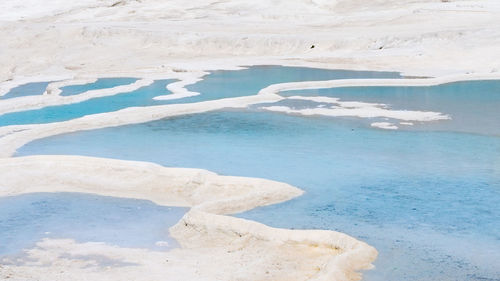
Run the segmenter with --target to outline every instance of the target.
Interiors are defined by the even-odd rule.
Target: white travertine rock
[[[49,85],[45,94],[41,95],[26,96],[8,99],[0,101],[0,114],[4,114],[12,112],[37,109],[48,106],[61,105],[82,102],[93,98],[109,96],[124,93],[131,92],[145,86],[151,85],[154,81],[149,79],[142,79],[128,85],[123,85],[105,89],[91,90],[80,94],[68,96],[59,96],[59,89],[56,90]]]
[[[76,156],[30,156],[28,157],[8,158],[0,159],[0,177],[2,181],[0,185],[0,196],[5,196],[36,192],[76,192],[93,193],[102,195],[150,200],[161,205],[193,207],[195,209],[220,214],[228,214],[245,211],[256,207],[285,201],[302,194],[300,190],[287,184],[263,179],[221,176],[205,170],[181,168],[167,168],[151,163]]]
[[[348,87],[422,87],[433,86],[460,81],[487,80],[500,80],[500,74],[494,73],[488,74],[461,74],[445,75],[438,77],[407,79],[341,79],[318,81],[312,81],[294,82],[273,84],[259,91],[259,94],[278,94],[283,91],[317,89],[339,88]]]
[[[448,115],[443,114],[439,112],[406,110],[400,110],[390,109],[386,104],[371,103],[351,101],[340,101],[339,99],[335,98],[320,96],[307,97],[305,96],[293,96],[286,98],[293,100],[307,100],[316,102],[329,104],[329,107],[321,106],[310,108],[296,109],[286,106],[275,105],[260,107],[264,110],[283,113],[310,116],[317,115],[321,116],[342,117],[374,118],[378,117],[395,119],[405,121],[417,121],[426,122],[451,119]],[[372,123],[372,126],[382,128],[379,125],[387,125],[387,122],[377,123]],[[391,126],[391,129],[397,129],[397,127]],[[385,126],[386,130],[390,128]]]
[[[0,114],[37,109],[49,106],[63,105],[82,102],[90,99],[115,95],[122,93],[128,93],[143,87],[151,85],[155,79],[179,79],[179,81],[168,84],[165,90],[171,90],[173,94],[157,96],[157,100],[164,100],[177,99],[190,96],[195,96],[200,93],[191,92],[184,88],[187,85],[193,84],[200,80],[207,73],[200,71],[178,72],[172,71],[154,74],[151,74],[147,77],[126,85],[121,85],[110,88],[90,90],[79,94],[67,96],[60,96],[61,91],[60,88],[71,85],[80,85],[95,82],[99,77],[88,78],[68,79],[50,83],[43,95],[23,96],[0,101]],[[0,95],[7,93],[12,88],[20,84],[26,83],[26,77],[18,81],[2,83],[0,85]],[[129,76],[124,73],[114,73],[113,75],[109,74],[102,74],[102,76],[111,77]],[[42,77],[34,77],[35,81],[43,79]],[[47,77],[45,81],[49,81],[51,77]]]

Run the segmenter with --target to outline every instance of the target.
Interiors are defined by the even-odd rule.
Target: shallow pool
[[[188,101],[196,101],[200,98],[220,99],[221,98],[243,96],[256,94],[262,89],[273,84],[289,82],[311,81],[315,81],[339,79],[352,79],[397,78],[401,78],[400,74],[396,72],[358,71],[342,70],[335,70],[301,67],[292,67],[271,65],[269,66],[253,66],[241,70],[233,71],[220,70],[216,71],[211,71],[210,75],[203,77],[203,80],[195,84],[185,87],[191,91],[203,93],[202,96],[185,99]]]
[[[146,248],[157,250],[171,249],[178,246],[176,241],[169,236],[168,228],[177,223],[187,210],[186,208],[159,206],[149,201],[101,196],[77,193],[34,193],[23,195],[4,197],[0,197],[0,256],[19,255],[23,249],[33,248],[37,242],[44,238],[67,239],[73,239],[79,242],[102,242],[123,247]]]
[[[95,81],[96,82],[78,85],[70,85],[61,87],[61,91],[60,96],[67,96],[79,94],[87,91],[92,90],[111,88],[118,86],[124,85],[131,84],[137,81],[137,78],[122,77],[120,78],[100,78]]]
[[[157,80],[153,84],[134,91],[100,98],[95,98],[79,103],[65,105],[44,107],[40,109],[9,113],[0,116],[0,126],[57,122],[69,120],[87,115],[114,111],[129,107],[198,102],[223,98],[252,95],[257,94],[260,89],[275,83],[297,81],[320,80],[348,78],[396,78],[400,77],[398,73],[390,72],[332,70],[298,67],[268,66],[256,66],[236,71],[214,71],[196,84],[188,86],[189,90],[201,93],[200,95],[180,99],[166,100],[152,100],[157,96],[171,94],[166,90],[166,86],[175,80]],[[85,91],[95,89],[95,84],[72,86],[71,91]]]
[[[21,85],[11,89],[9,92],[2,96],[0,96],[0,100],[2,99],[6,99],[20,97],[24,96],[41,95],[45,92],[47,87],[51,82],[32,82],[34,83],[29,83]]]
[[[168,166],[202,168],[228,175],[259,177],[287,182],[308,191],[304,196],[286,203],[256,209],[238,216],[259,221],[275,227],[329,229],[345,232],[369,243],[379,249],[380,255],[376,263],[377,269],[366,273],[367,280],[493,280],[500,275],[500,237],[500,137],[451,132],[387,131],[366,128],[355,119],[307,118],[272,113],[247,111],[249,112],[216,112],[173,118],[142,124],[103,129],[57,136],[33,142],[20,150],[17,155],[48,154],[73,154],[149,161]]]
[[[452,119],[438,122],[417,122],[412,126],[400,126],[400,129],[421,130],[445,130],[449,131],[484,134],[500,136],[500,80],[490,80],[488,81],[468,81],[449,83],[436,86],[420,87],[353,87],[307,90],[287,91],[279,94],[285,96],[322,96],[339,98],[348,101],[358,101],[374,103],[381,103],[389,105],[391,109],[402,110],[434,111],[449,115]]]
[[[140,106],[148,106],[164,104],[165,102],[152,99],[156,96],[167,94],[166,86],[175,80],[157,80],[152,84],[130,92],[118,94],[111,96],[90,99],[82,102],[64,105],[50,106],[39,109],[9,113],[0,116],[0,126],[28,124],[37,124],[64,121],[70,120],[88,115],[115,111],[129,107]]]
[[[260,177],[286,182],[306,190],[306,195],[285,203],[260,208],[237,215],[276,227],[326,229],[341,231],[367,242],[380,250],[375,270],[365,272],[365,281],[406,280],[499,280],[500,272],[500,188],[500,121],[499,81],[474,81],[453,83],[434,87],[388,87],[346,88],[290,92],[283,95],[317,95],[342,98],[342,100],[384,103],[395,109],[438,111],[451,116],[452,120],[418,123],[393,132],[369,127],[373,119],[317,117],[302,117],[262,111],[259,104],[243,111],[222,111],[176,117],[152,122],[61,135],[35,141],[19,149],[16,156],[42,154],[71,154],[148,161],[168,166],[206,169],[226,175]],[[260,66],[245,70],[215,72],[204,80],[187,88],[203,94],[169,103],[178,103],[254,94],[271,83],[342,78],[398,75],[391,73],[383,74],[329,71],[309,74],[307,69]],[[313,103],[298,102],[294,106],[319,106]],[[53,111],[57,115],[65,111]]]

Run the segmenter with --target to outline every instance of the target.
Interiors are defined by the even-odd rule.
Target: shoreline
[[[3,185],[9,188],[0,190],[0,196],[11,196],[35,192],[80,192],[108,196],[145,199],[165,206],[185,206],[191,208],[176,225],[170,228],[171,235],[181,244],[182,248],[163,253],[145,250],[111,247],[101,243],[87,243],[79,244],[71,240],[57,239],[44,239],[35,248],[26,250],[27,260],[18,257],[17,265],[4,265],[2,273],[14,280],[19,276],[38,276],[38,269],[30,259],[45,259],[63,248],[69,252],[92,244],[92,253],[79,253],[82,257],[73,259],[69,264],[60,255],[46,260],[57,268],[59,264],[64,264],[64,277],[79,273],[82,260],[91,261],[95,255],[109,256],[109,252],[121,251],[120,255],[112,257],[126,262],[129,254],[139,251],[148,257],[148,263],[155,262],[159,255],[168,255],[171,261],[162,272],[173,269],[168,266],[182,259],[185,253],[206,256],[205,249],[213,249],[219,252],[215,264],[208,262],[210,267],[220,265],[221,260],[226,260],[232,272],[237,272],[238,263],[234,263],[234,250],[247,258],[262,260],[264,264],[257,263],[257,268],[265,275],[274,270],[278,280],[286,280],[286,276],[303,274],[310,280],[358,280],[362,277],[357,271],[370,268],[378,253],[374,248],[343,233],[324,230],[291,230],[272,228],[256,222],[224,215],[237,213],[257,207],[286,201],[301,195],[303,191],[287,184],[263,179],[223,176],[200,169],[166,168],[152,163],[77,156],[30,156],[26,157],[0,159],[0,175],[4,180]],[[101,274],[113,280],[120,280],[118,276],[109,277],[110,270],[104,270]],[[271,261],[279,263],[289,259],[291,264],[277,267]],[[54,273],[48,270],[44,280],[49,280]],[[147,266],[140,266],[136,271],[147,270]],[[146,276],[138,280],[151,280]],[[202,267],[195,270],[208,270]],[[302,269],[296,270],[298,264]],[[253,280],[249,277],[242,279]]]
[[[142,71],[117,73],[101,73],[97,75],[89,73],[79,73],[72,76],[56,76],[65,78],[49,84],[45,93],[38,96],[31,96],[7,99],[0,102],[0,114],[40,108],[47,106],[60,105],[80,102],[97,97],[109,96],[136,90],[141,86],[149,86],[151,80],[166,79],[172,79],[179,80],[167,85],[167,90],[172,91],[171,95],[161,95],[154,98],[158,100],[178,99],[198,95],[200,94],[186,90],[185,86],[191,85],[203,80],[204,76],[209,75],[210,71],[231,70],[240,70],[248,67],[273,66],[316,68],[335,70],[397,72],[401,74],[402,78],[393,78],[338,79],[328,80],[279,83],[270,85],[260,90],[257,94],[275,94],[281,91],[293,90],[318,89],[345,87],[360,87],[405,86],[414,87],[435,86],[448,83],[482,80],[500,80],[500,72],[481,72],[475,73],[451,71],[437,74],[430,71],[426,73],[413,74],[412,69],[396,68],[360,67],[351,65],[347,67],[344,65],[316,63],[303,60],[293,59],[295,63],[290,63],[288,59],[268,60],[261,58],[256,61],[245,61],[240,63],[210,64],[209,60],[205,66],[187,62],[181,65],[186,68],[177,68],[174,63],[168,67],[172,69],[166,72],[162,70],[157,72],[153,71],[146,73]],[[78,85],[90,83],[100,78],[117,78],[126,76],[137,78],[139,80],[131,84],[117,86],[110,88],[92,90],[76,95],[63,97],[59,95],[61,86]],[[0,82],[0,97],[15,87],[28,83],[37,82],[45,82],[54,79],[55,75],[38,75],[31,77],[22,76],[18,79],[14,78],[8,81]],[[8,104],[13,101],[22,101],[27,104],[10,109]],[[48,96],[61,99],[45,101]],[[417,78],[404,78],[408,76]]]
[[[162,79],[176,79],[179,85],[168,89],[175,93],[186,91],[185,86],[193,84],[201,80],[212,71],[229,70],[240,70],[248,67],[271,66],[299,67],[354,71],[364,71],[397,72],[401,74],[402,78],[396,79],[378,78],[356,79],[340,79],[304,82],[293,82],[273,84],[260,91],[275,91],[279,88],[284,87],[280,90],[343,87],[372,86],[433,86],[441,84],[464,81],[483,80],[495,80],[500,79],[500,71],[496,72],[486,71],[477,72],[450,70],[442,71],[429,70],[425,71],[402,67],[379,67],[375,65],[360,65],[312,62],[307,60],[293,57],[277,58],[255,57],[236,60],[225,59],[221,62],[214,62],[210,59],[199,62],[184,61],[167,64],[168,71],[151,69],[147,71],[142,70],[121,72],[100,73],[81,71],[69,75],[39,74],[32,76],[24,75],[0,82],[0,97],[15,87],[28,83],[37,82],[44,82],[52,80],[61,80],[57,82],[53,82],[48,86],[57,96],[59,87],[71,85],[79,85],[92,82],[100,78],[111,78],[130,77],[153,80]],[[128,86],[128,85],[112,87],[114,88]],[[107,89],[100,89],[92,91],[101,91]]]
[[[168,117],[206,112],[226,108],[244,108],[257,103],[280,101],[287,98],[277,95],[281,90],[365,86],[426,86],[461,81],[492,79],[500,79],[496,74],[483,75],[471,74],[419,79],[352,79],[283,83],[270,85],[254,95],[193,103],[160,105],[137,108],[127,108],[113,112],[96,114],[61,122],[42,124],[8,126],[0,128],[0,157],[0,163],[17,162],[30,166],[30,159],[39,159],[39,164],[45,165],[53,160],[71,166],[71,162],[81,160],[83,166],[91,164],[104,169],[102,165],[96,165],[96,160],[91,158],[70,156],[35,156],[11,158],[16,149],[29,142],[38,139],[64,133],[147,122]],[[216,241],[227,241],[235,239],[234,232],[241,238],[242,228],[246,238],[253,240],[265,240],[277,247],[275,252],[280,252],[280,245],[293,244],[315,248],[322,244],[325,249],[335,249],[339,246],[324,241],[334,240],[347,247],[344,242],[334,239],[331,235],[339,235],[350,241],[347,245],[361,245],[340,254],[347,257],[338,260],[336,251],[327,250],[327,258],[323,257],[323,267],[313,276],[319,276],[315,280],[324,280],[335,276],[340,280],[360,280],[360,275],[355,271],[371,268],[371,264],[377,255],[375,249],[344,234],[327,231],[300,231],[271,228],[258,223],[221,215],[249,209],[264,205],[285,201],[301,194],[297,190],[280,195],[280,200],[273,201],[274,195],[262,190],[255,190],[250,200],[245,202],[248,198],[240,198],[239,203],[252,204],[248,209],[232,210],[235,205],[230,196],[218,201],[195,205],[179,201],[167,201],[172,206],[191,206],[192,210],[185,215],[177,225],[171,228],[172,235],[177,239],[184,249],[194,250],[210,244],[209,239]],[[195,72],[181,72],[183,78],[166,86],[173,94],[160,97],[192,95],[185,87],[202,79],[207,70],[199,70]],[[92,190],[92,194],[115,196],[119,194],[126,197],[151,200],[160,204],[166,204],[155,196],[145,197],[144,191],[127,194]],[[117,165],[122,168],[130,161],[101,159],[107,168]],[[124,88],[133,87],[136,83],[103,90],[111,95],[118,94]],[[68,245],[67,240],[43,240],[40,245],[48,244],[57,246]],[[40,166],[35,168],[15,168],[10,174],[18,174],[26,170],[40,170]],[[64,172],[59,167],[53,177],[72,175],[70,171]],[[93,94],[97,96],[102,90],[96,90],[80,94],[83,99]],[[81,192],[86,190],[56,189],[30,191],[64,191]],[[82,180],[81,176],[95,175],[97,171],[80,173],[75,179]],[[27,182],[18,186],[18,191],[32,185]],[[102,179],[93,182],[99,186],[109,181]],[[99,254],[107,251],[105,246],[99,246]],[[72,248],[82,247],[78,243],[70,242]],[[255,179],[244,178],[243,182],[247,184]],[[140,83],[151,82],[153,79],[142,79]],[[223,243],[216,246],[219,250],[225,247]],[[260,197],[265,197],[267,201],[254,200]],[[204,196],[209,198],[214,195],[206,192]],[[255,246],[246,243],[244,247],[251,248]],[[55,249],[47,248],[45,255]],[[190,169],[179,169],[181,174]],[[164,78],[166,74],[159,74],[155,76]],[[33,258],[37,254],[28,251]],[[107,171],[108,175],[113,173],[113,169]],[[206,219],[215,222],[207,224]],[[247,229],[261,229],[256,232]],[[65,86],[65,82],[55,82]],[[20,178],[30,179],[29,175]],[[317,238],[309,239],[310,234]],[[121,249],[127,253],[132,250]],[[227,232],[234,234],[228,237]],[[324,233],[320,235],[314,233]]]
[[[142,123],[176,116],[200,113],[228,108],[244,108],[254,104],[276,102],[287,98],[278,95],[279,91],[289,90],[314,89],[340,87],[373,86],[410,86],[414,87],[425,86],[434,86],[447,83],[480,80],[500,80],[500,73],[496,74],[471,74],[449,75],[440,77],[419,79],[346,79],[302,82],[282,83],[274,84],[262,89],[257,93],[253,95],[183,104],[171,104],[140,107],[131,107],[112,112],[108,112],[89,115],[65,121],[41,124],[13,125],[0,127],[0,157],[11,157],[17,149],[34,140],[65,133]],[[155,98],[165,99],[197,95],[198,93],[191,92],[184,87],[202,80],[206,70],[198,70],[194,72],[182,72],[182,78],[178,81],[168,84],[166,88],[173,93],[169,95],[161,95]],[[121,93],[115,89],[129,88],[141,81],[151,82],[156,77],[166,77],[165,73],[160,76],[154,76],[150,79],[139,80],[132,84],[101,90],[95,90],[68,97],[73,99],[77,96],[85,100],[91,98],[92,95],[98,96],[101,91],[108,92],[112,95]],[[241,66],[234,66],[233,69],[241,69]]]

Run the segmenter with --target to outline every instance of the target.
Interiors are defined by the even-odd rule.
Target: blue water
[[[33,193],[30,194],[0,198],[0,256],[20,254],[22,250],[34,247],[35,243],[44,238],[74,239],[78,242],[102,242],[123,247],[159,249],[168,249],[177,246],[177,242],[168,235],[168,228],[177,223],[187,210],[186,208],[170,207],[159,206],[149,201],[143,200],[117,198],[76,193]],[[168,241],[168,246],[158,246],[154,244],[158,241]]]
[[[78,85],[72,85],[66,86],[61,88],[62,92],[59,94],[62,96],[66,96],[79,94],[91,90],[104,89],[118,86],[123,85],[131,84],[137,81],[139,79],[135,78],[121,77],[123,78],[98,78],[95,82],[86,84]]]
[[[256,111],[238,112],[227,111],[179,117],[142,124],[110,128],[51,137],[34,142],[22,148],[17,155],[47,154],[73,154],[149,161],[168,166],[203,168],[227,175],[259,177],[283,181],[304,189],[307,193],[303,196],[285,203],[260,208],[238,215],[276,227],[326,229],[342,231],[369,243],[380,251],[375,270],[365,272],[366,280],[497,280],[500,275],[500,144],[500,138],[492,136],[441,131],[388,131],[371,129],[354,119],[308,118]]]
[[[206,97],[213,99],[251,95],[258,93],[262,88],[278,83],[308,81],[315,81],[339,79],[378,78],[401,78],[400,74],[396,72],[353,71],[347,70],[335,70],[321,69],[302,67],[292,67],[269,65],[271,66],[255,66],[240,70],[234,71],[227,71],[223,70],[217,71],[213,71],[201,81],[195,84],[185,87],[191,91],[200,92]],[[187,100],[191,102],[196,101],[200,97],[195,97]]]
[[[396,109],[438,111],[450,115],[452,120],[418,124],[394,132],[373,129],[368,125],[377,119],[301,117],[259,111],[259,105],[244,111],[224,111],[177,117],[148,123],[75,133],[51,137],[33,142],[20,149],[16,156],[39,154],[72,154],[156,162],[163,165],[209,169],[222,174],[269,178],[289,183],[308,191],[304,196],[285,203],[256,209],[239,215],[277,227],[329,229],[345,232],[376,247],[381,252],[376,262],[377,269],[365,273],[365,280],[500,280],[500,181],[500,116],[499,81],[475,81],[453,83],[432,87],[362,87],[287,92],[283,95],[316,95],[336,97],[346,100],[385,103]],[[187,88],[202,95],[178,100],[155,102],[151,97],[166,94],[165,85],[172,81],[161,81],[133,92],[105,98],[99,98],[76,104],[0,116],[0,125],[54,122],[96,113],[112,111],[131,106],[193,102],[254,94],[268,85],[283,82],[345,78],[399,78],[397,73],[355,72],[272,66],[261,66],[237,71],[216,71]],[[295,102],[294,106],[313,107],[317,102]]]
[[[406,129],[431,130],[442,130],[484,134],[500,136],[500,81],[479,81],[457,82],[435,86],[423,87],[352,87],[281,92],[282,96],[292,96],[296,95],[307,96],[322,96],[335,97],[345,100],[388,104],[393,109],[428,111],[442,112],[451,116],[451,120],[435,122],[426,122],[409,127]],[[407,127],[401,126],[402,130]]]
[[[131,92],[118,94],[111,96],[90,99],[79,103],[55,106],[51,106],[33,110],[9,113],[0,116],[0,126],[27,124],[37,124],[64,121],[85,116],[86,115],[115,111],[129,107],[142,106],[149,106],[163,104],[167,102],[153,100],[154,96],[164,95],[169,93],[164,87],[175,80],[159,80],[150,85]]]
[[[25,96],[38,95],[42,95],[45,91],[47,87],[50,82],[32,82],[34,83],[29,83],[21,85],[11,89],[9,92],[4,95],[0,97],[0,99],[6,99],[20,97]]]
[[[151,99],[156,96],[170,94],[164,87],[174,80],[159,80],[151,85],[129,93],[124,93],[112,96],[91,99],[80,103],[65,105],[45,107],[40,109],[17,112],[0,115],[0,126],[13,125],[46,123],[64,121],[92,114],[114,111],[128,107],[197,102],[223,98],[242,96],[257,94],[260,89],[275,83],[295,81],[320,80],[347,78],[399,78],[400,74],[393,72],[351,71],[343,70],[332,70],[298,67],[266,66],[255,66],[247,69],[235,71],[215,71],[196,84],[188,86],[187,89],[201,93],[201,95],[181,99],[158,101]],[[90,83],[89,90],[94,86]]]

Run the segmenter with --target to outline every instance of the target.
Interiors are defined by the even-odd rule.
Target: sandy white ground
[[[246,64],[268,63],[275,61],[302,64],[319,64],[332,67],[366,69],[393,69],[416,75],[438,75],[444,73],[488,73],[500,71],[500,2],[493,0],[451,0],[447,1],[429,0],[383,0],[375,1],[353,0],[313,0],[247,1],[241,0],[225,1],[195,0],[187,2],[183,0],[88,0],[82,1],[46,0],[5,0],[0,2],[0,35],[6,39],[0,48],[1,62],[0,81],[24,76],[47,75],[137,72],[152,73],[174,68],[206,69]]]
[[[158,252],[145,249],[131,249],[115,247],[99,243],[79,243],[70,240],[46,239],[37,244],[35,248],[28,250],[25,257],[1,260],[0,279],[26,280],[136,280],[217,280],[353,280],[361,277],[355,270],[370,268],[377,254],[374,248],[341,233],[331,231],[274,229],[252,221],[221,215],[244,211],[256,207],[285,201],[302,194],[301,190],[286,184],[262,179],[220,176],[204,170],[192,169],[166,168],[150,163],[72,156],[34,156],[19,158],[5,158],[0,160],[0,196],[13,195],[34,192],[81,192],[120,197],[148,199],[162,205],[191,207],[190,211],[169,231],[183,247],[167,252]],[[117,266],[104,266],[110,263]]]
[[[316,66],[331,68],[393,70],[416,76],[435,76],[452,75],[466,79],[473,77],[500,77],[500,2],[495,0],[455,1],[420,0],[312,0],[250,1],[170,0],[90,0],[76,1],[54,0],[2,0],[0,4],[0,35],[5,39],[0,47],[0,95],[17,85],[36,81],[77,80],[116,76],[142,77],[149,79],[169,77],[186,73],[184,79],[170,88],[178,97],[193,95],[182,87],[200,78],[200,71],[214,69],[233,69],[240,65],[275,64]],[[356,278],[356,275],[343,275],[346,269],[364,268],[374,257],[372,248],[361,247],[364,251],[350,250],[346,260],[336,247],[347,250],[349,245],[366,245],[337,233],[276,230],[254,223],[201,211],[192,211],[171,231],[185,248],[166,253],[117,248],[96,244],[79,244],[72,241],[44,241],[29,253],[36,261],[50,263],[51,269],[27,265],[0,267],[0,277],[23,280],[44,276],[48,280],[107,279],[156,280],[165,276],[183,276],[184,280],[303,280],[311,276],[319,280],[340,280]],[[282,98],[271,92],[264,95],[200,103],[191,105],[154,107],[150,109],[127,109],[113,113],[106,113],[53,124],[0,127],[0,152],[2,157],[9,157],[17,148],[34,139],[66,132],[142,122],[180,114],[195,113],[227,107],[244,107],[254,103],[278,101]],[[2,165],[11,165],[10,174],[2,173],[2,182],[11,175],[24,175],[24,165],[33,165],[41,171],[48,167],[93,163],[112,174],[114,165],[124,165],[136,172],[137,164],[111,163],[88,159],[54,162],[55,158],[2,159]],[[3,103],[1,112],[10,112],[24,108],[35,108],[62,102],[48,91],[42,99],[27,97],[12,103]],[[78,256],[93,256],[103,254],[106,259],[125,261],[138,264],[137,268],[123,267],[101,268],[98,261]],[[71,173],[66,174],[88,185],[87,177],[90,173],[83,171],[78,175]],[[159,168],[144,168],[147,172],[137,174],[137,178],[157,173]],[[49,168],[56,181],[65,177],[64,173]],[[108,177],[97,177],[95,184],[109,183]],[[16,187],[22,190],[33,184],[20,182]],[[131,196],[146,196],[129,190]],[[70,188],[61,181],[60,189]],[[174,265],[167,265],[167,260],[175,260]],[[124,184],[118,176],[112,180]],[[339,243],[338,236],[348,242]]]

